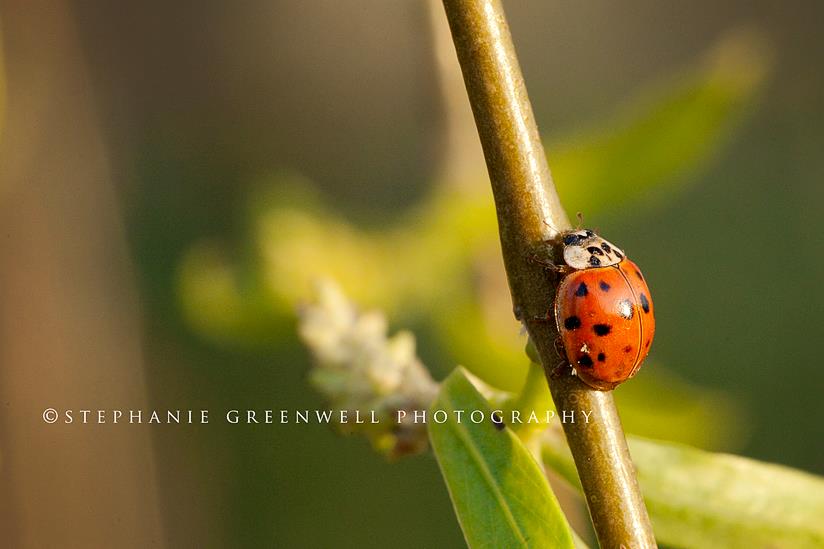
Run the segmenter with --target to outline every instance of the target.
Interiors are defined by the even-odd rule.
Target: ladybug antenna
[[[576,216],[578,220],[578,224],[576,230],[580,230],[583,226],[584,222],[584,217],[582,212],[578,212],[577,211]]]

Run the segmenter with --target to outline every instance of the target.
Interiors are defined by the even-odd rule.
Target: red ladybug
[[[636,265],[619,249],[590,230],[576,230],[562,234],[564,266],[559,269],[565,275],[558,288],[554,305],[555,320],[568,361],[582,380],[595,389],[609,390],[635,375],[649,351],[655,330],[653,305],[645,279]]]

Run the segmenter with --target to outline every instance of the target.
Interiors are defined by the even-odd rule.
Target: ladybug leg
[[[558,272],[560,267],[551,261],[549,260],[540,258],[537,254],[533,254],[528,258],[530,262],[538,264],[546,269]]]
[[[566,376],[574,372],[573,370],[566,360],[561,360],[550,373],[550,377],[554,379]]]
[[[565,355],[565,348],[564,348],[561,336],[560,335],[560,334],[555,338],[554,343],[555,350],[559,357],[564,357]]]
[[[554,347],[558,356],[561,360],[556,366],[551,373],[552,378],[556,378],[567,375],[573,371],[566,358],[566,354],[560,334],[554,339]]]
[[[537,264],[541,266],[545,269],[561,275],[567,274],[573,270],[565,265],[558,265],[553,262],[549,260],[538,257],[536,253],[527,258],[532,262]]]

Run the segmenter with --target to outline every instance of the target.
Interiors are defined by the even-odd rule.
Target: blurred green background
[[[95,523],[124,521],[148,537],[119,544],[215,547],[459,547],[464,543],[432,455],[386,463],[361,438],[342,438],[325,425],[227,425],[219,420],[224,409],[315,409],[325,404],[306,382],[310,359],[296,337],[294,311],[316,273],[334,276],[357,302],[386,311],[393,329],[413,329],[421,357],[439,380],[458,362],[504,389],[517,389],[527,366],[501,269],[488,184],[438,4],[419,2],[108,3],[0,4],[8,100],[2,136],[2,276],[4,401],[9,409],[2,422],[4,525],[21,547],[50,539],[82,539],[93,547]],[[512,32],[562,201],[641,264],[655,297],[658,334],[645,370],[616,393],[628,430],[824,473],[820,354],[823,256],[821,230],[824,121],[820,4],[811,1],[666,4],[644,0],[616,3],[599,0],[585,3],[505,2]],[[209,408],[216,420],[206,426],[160,426],[132,431],[96,429],[94,439],[74,447],[78,430],[38,432],[37,416],[59,396],[70,407]],[[80,499],[97,503],[46,526],[39,508]],[[73,456],[42,482],[44,469],[64,451]],[[95,458],[120,471],[120,477],[99,478]],[[131,531],[113,526],[110,537]]]

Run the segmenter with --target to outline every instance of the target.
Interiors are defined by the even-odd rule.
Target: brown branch
[[[546,240],[556,242],[561,232],[571,227],[554,188],[500,0],[443,0],[481,141],[494,194],[503,254],[516,316],[524,321],[547,373],[551,372],[559,361],[553,343],[557,335],[554,324],[537,320],[550,310],[558,281],[530,259],[537,253],[547,255]],[[599,542],[605,548],[629,547],[647,548],[656,546],[647,512],[643,502],[612,394],[591,389],[574,376],[548,377],[551,392],[558,410],[584,410],[593,412],[592,423],[564,423],[566,437],[574,457]],[[558,253],[554,246],[550,253]]]

